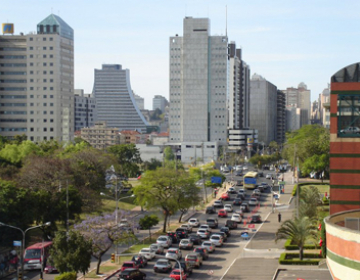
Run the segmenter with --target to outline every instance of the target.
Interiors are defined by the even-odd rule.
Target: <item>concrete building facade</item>
[[[81,138],[90,143],[92,147],[99,149],[104,149],[110,146],[114,145],[119,144],[119,132],[118,128],[114,127],[111,127],[113,128],[107,126],[106,122],[96,122],[94,126],[92,127],[86,127],[81,129]]]
[[[37,34],[6,35],[0,36],[0,71],[1,75],[0,86],[0,135],[11,138],[19,134],[26,134],[28,139],[32,141],[39,141],[55,139],[61,141],[72,141],[74,136],[74,33],[72,28],[58,16],[51,14],[37,25]]]
[[[144,110],[144,98],[138,95],[133,92],[134,98],[138,107],[140,110]]]
[[[96,104],[96,99],[91,96],[93,95],[89,94],[84,94],[84,91],[81,89],[75,89],[75,107],[74,105],[75,111],[74,115],[75,117],[75,122],[74,120],[75,127],[75,131],[79,131],[81,128],[94,126],[97,117]]]
[[[167,107],[168,102],[164,96],[159,95],[155,95],[153,98],[153,110],[160,109],[164,114],[165,110],[166,105]]]
[[[136,103],[130,84],[130,71],[127,69],[122,69],[121,64],[103,64],[101,69],[95,69],[95,73],[93,95],[95,97],[97,106],[97,121],[106,122],[109,127],[115,127],[121,130],[137,130],[145,134],[148,124]]]
[[[293,131],[297,130],[301,128],[301,116],[300,118],[301,113],[301,109],[296,107],[295,105],[287,105],[286,108],[286,130],[289,131]]]
[[[280,144],[285,143],[286,139],[285,140],[286,126],[286,111],[285,107],[286,101],[285,94],[281,90],[277,90],[277,113],[276,120],[277,118],[276,125],[276,139],[275,141]]]
[[[198,142],[217,141],[225,145],[227,138],[227,118],[228,114],[227,109],[227,69],[228,65],[227,36],[210,36],[210,20],[206,18],[199,18],[185,17],[183,24],[183,37],[178,36],[170,37],[169,47],[170,59],[170,115],[169,122],[170,142]]]

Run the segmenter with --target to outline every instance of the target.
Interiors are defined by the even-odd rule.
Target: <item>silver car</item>
[[[165,256],[168,259],[173,259],[180,260],[182,257],[182,253],[180,249],[176,248],[169,248]]]
[[[213,253],[215,250],[215,245],[210,241],[204,241],[201,245],[201,247],[203,247],[207,249],[209,253]]]
[[[219,247],[223,246],[223,239],[221,235],[214,234],[212,235],[211,236],[209,240],[211,242],[216,246]]]
[[[159,244],[153,243],[155,244],[151,244],[150,247],[150,249],[155,251],[157,255],[158,254],[163,254],[164,252],[164,247]]]
[[[169,248],[172,244],[172,239],[170,237],[163,235],[161,236],[159,236],[156,242],[158,244],[164,247],[165,248]]]
[[[160,259],[155,263],[154,268],[154,272],[170,272],[172,270],[172,266],[171,262],[167,259]]]
[[[155,251],[154,251],[149,248],[144,248],[140,250],[139,255],[140,255],[144,257],[148,260],[151,260],[155,258]]]

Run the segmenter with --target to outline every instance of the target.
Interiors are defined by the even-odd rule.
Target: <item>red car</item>
[[[181,279],[180,277],[180,273],[181,275],[183,280],[186,280],[187,279],[187,275],[185,274],[183,269],[179,270],[181,269],[175,269],[170,273],[169,277],[173,279],[179,280]]]
[[[224,193],[221,195],[221,199],[226,201],[230,199],[230,197],[228,193]]]
[[[227,211],[223,209],[222,209],[218,211],[218,217],[227,217]]]
[[[139,269],[139,266],[133,261],[125,261],[122,266],[121,269],[121,271],[123,271],[127,269]]]

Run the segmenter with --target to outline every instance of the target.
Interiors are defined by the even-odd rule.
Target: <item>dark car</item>
[[[148,262],[146,258],[140,255],[135,255],[137,256],[133,256],[132,259],[133,262],[140,267],[144,268],[147,264]]]
[[[141,270],[133,269],[128,269],[121,272],[120,273],[118,277],[119,280],[141,280],[146,279],[146,274],[140,271]]]
[[[233,206],[234,205],[238,206],[242,204],[242,198],[235,198],[233,202]]]
[[[188,231],[184,228],[178,228],[174,231],[179,235],[180,239],[187,238],[188,238]]]
[[[241,171],[237,171],[235,174],[235,176],[243,176],[243,173]]]
[[[225,224],[225,226],[229,228],[230,229],[235,229],[239,226],[238,225],[236,221],[228,220],[227,220]]]
[[[214,234],[221,235],[223,237],[223,241],[226,242],[227,240],[227,234],[224,232],[221,231],[219,232],[212,233]]]
[[[216,211],[214,207],[213,206],[209,206],[208,208],[207,206],[205,213],[208,214],[212,214],[216,213]]]
[[[181,239],[179,233],[177,232],[167,232],[167,234],[166,235],[170,237],[172,239],[172,243],[178,243],[180,240]]]
[[[237,194],[235,199],[238,199],[245,200],[245,195],[246,197],[245,193],[239,193]]]
[[[230,228],[228,227],[221,227],[220,230],[220,232],[223,232],[227,234],[227,238],[228,237],[231,235],[230,230]]]
[[[193,271],[193,267],[185,262],[184,261],[180,261],[175,263],[174,269],[179,269],[179,265],[180,263],[181,267],[184,271],[187,276],[190,276],[191,275]]]
[[[244,212],[249,212],[250,210],[249,205],[247,203],[243,203],[240,207],[240,209]]]
[[[210,228],[217,228],[218,226],[218,220],[215,218],[209,218],[206,220],[206,224],[209,225]]]
[[[260,177],[264,177],[264,173],[261,171],[259,172],[258,173],[259,178]]]
[[[203,261],[204,260],[208,259],[209,255],[208,250],[206,248],[200,247],[198,247],[194,249],[193,252],[198,253],[203,257]]]
[[[197,245],[201,245],[201,244],[203,241],[199,235],[195,234],[190,234],[188,238],[189,240],[190,238],[191,243],[192,241],[195,246],[195,244]]]
[[[259,214],[256,214],[252,215],[251,219],[251,223],[261,223],[262,221],[261,216]]]
[[[236,184],[236,186],[243,186],[243,181],[242,180],[238,180]]]

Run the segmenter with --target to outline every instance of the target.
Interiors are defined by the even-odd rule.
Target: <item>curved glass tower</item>
[[[125,130],[136,130],[142,133],[146,133],[146,127],[148,124],[137,105],[131,89],[130,80],[130,74],[128,69],[122,69],[122,66],[118,64],[103,64],[101,69],[95,69],[94,75],[95,73],[93,94],[96,99],[97,107],[97,121],[106,121],[108,127],[117,127],[120,131]]]

